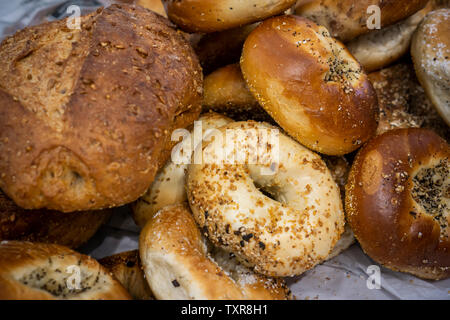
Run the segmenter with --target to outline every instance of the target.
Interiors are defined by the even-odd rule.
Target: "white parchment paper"
[[[391,271],[378,265],[363,253],[359,245],[355,244],[343,253],[296,278],[287,279],[294,296],[298,299],[446,299],[450,300],[450,279],[439,281],[426,281],[407,274]],[[91,11],[100,6],[109,4],[110,0],[75,0],[71,1],[57,0],[0,0],[0,39],[15,32],[23,27],[57,19],[67,16],[67,8],[71,5],[79,5],[83,13]],[[97,259],[113,254],[138,248],[139,228],[132,219],[129,206],[117,208],[111,220],[84,246],[78,250]],[[373,272],[370,266],[376,266],[380,268],[380,288],[376,289],[372,280]]]

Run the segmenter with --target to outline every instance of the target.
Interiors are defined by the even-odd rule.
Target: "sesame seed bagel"
[[[154,181],[151,186],[145,194],[135,202],[132,208],[134,219],[139,226],[143,228],[148,220],[158,211],[165,206],[185,203],[187,199],[185,188],[185,178],[187,167],[194,149],[194,128],[190,132],[190,140],[185,140],[173,149],[172,154],[176,157],[183,157],[189,161],[181,163],[173,162],[171,158],[158,173]],[[210,112],[203,115],[198,119],[197,123],[201,123],[202,127],[202,137],[205,139],[209,132],[208,130],[218,128],[234,121],[229,118],[213,112]]]
[[[130,296],[120,283],[111,276],[105,268],[92,258],[78,253],[66,247],[60,245],[14,241],[1,241],[0,246],[0,300],[53,300],[64,299],[87,300],[129,300]]]
[[[213,246],[202,236],[188,207],[184,205],[164,207],[150,220],[142,231],[140,237],[140,254],[147,280],[156,298],[160,300],[169,299],[220,300],[255,299],[261,300],[266,299],[273,300],[289,298],[290,294],[283,280],[268,278],[254,273],[242,265],[230,254]]]
[[[347,220],[352,228],[362,248],[372,259],[385,266],[396,271],[407,272],[426,279],[442,279],[450,277],[450,177],[449,166],[450,148],[446,141],[430,130],[418,128],[392,130],[376,137],[360,150],[352,166],[346,190],[346,208]]]
[[[219,1],[215,0],[163,0],[169,18],[185,31],[190,32],[198,32],[207,33],[226,30],[256,22],[283,12],[293,6],[297,0],[223,0]]]
[[[358,148],[374,134],[377,127],[377,98],[373,87],[359,64],[341,43],[331,37],[327,29],[305,18],[293,16],[279,16],[265,21],[250,34],[245,43],[241,59],[241,70],[250,90],[261,105],[288,134],[301,143],[311,149],[329,155],[343,155]]]
[[[411,48],[411,52],[417,76],[427,95],[437,110],[449,126],[450,124],[450,39],[449,35],[450,29],[450,8],[444,8],[429,13],[421,23],[413,37]]]
[[[254,268],[256,272],[271,276],[292,276],[301,274],[327,258],[344,229],[344,217],[339,188],[333,180],[330,172],[321,158],[272,126],[262,123],[248,121],[232,123],[220,128],[223,138],[217,135],[214,140],[203,146],[203,163],[189,165],[186,188],[189,202],[195,218],[202,230],[214,244],[235,254],[243,263]],[[229,156],[234,150],[240,158],[233,162]],[[230,153],[221,154],[224,150]],[[262,190],[271,196],[265,195]]]

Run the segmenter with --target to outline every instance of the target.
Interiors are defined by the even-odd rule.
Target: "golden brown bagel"
[[[291,7],[295,4],[296,0],[223,0],[219,1],[213,0],[163,0],[169,18],[182,29],[188,32],[198,32],[207,33],[226,30],[242,26],[253,23],[283,12]]]
[[[298,141],[311,149],[329,155],[342,155],[357,149],[374,134],[377,126],[377,97],[370,82],[361,67],[341,43],[332,38],[326,29],[305,18],[294,16],[279,16],[265,21],[252,32],[245,42],[241,62],[241,69],[250,90],[263,108],[267,111],[282,128]]]
[[[16,240],[47,243],[52,243],[66,246],[70,248],[77,248],[83,244],[92,237],[95,233],[111,216],[112,210],[88,211],[68,213],[63,213],[44,209],[36,210],[26,210],[19,207],[0,190],[0,241],[5,240]]]
[[[413,65],[408,61],[369,74],[369,77],[377,94],[378,98],[380,113],[377,135],[390,130],[398,128],[419,127],[428,128],[433,130],[448,141],[450,141],[450,131],[447,125],[437,112],[428,98],[417,80]]]
[[[14,241],[1,241],[0,246],[0,300],[57,300],[64,299],[87,300],[127,300],[131,298],[126,290],[93,258],[78,253],[66,247],[52,244],[48,244]]]
[[[4,40],[0,47],[0,188],[20,206],[29,209],[46,208],[65,212],[97,209],[118,206],[136,200],[150,185],[156,172],[160,155],[170,130],[179,117],[198,116],[201,108],[202,76],[199,64],[191,47],[166,19],[140,6],[113,5],[81,18],[81,29],[68,29],[66,20],[56,21],[25,29]]]
[[[204,95],[202,111],[205,112],[212,111],[224,114],[236,120],[257,120],[259,121],[270,120],[271,118],[259,104],[248,89],[245,81],[242,75],[239,64],[232,64],[219,69],[206,76],[204,80]]]
[[[332,36],[336,37],[345,42],[351,40],[360,35],[371,31],[368,27],[367,23],[369,19],[373,14],[372,10],[368,13],[369,6],[374,5],[380,7],[380,27],[382,28],[393,24],[409,17],[421,9],[427,4],[428,0],[332,0],[308,0],[302,1],[296,9],[296,14],[306,17],[327,28],[330,32]]]
[[[158,299],[231,300],[245,299],[255,300],[281,300],[290,298],[290,293],[282,279],[268,278],[255,273],[238,263],[233,255],[212,246],[201,234],[189,209],[183,205],[164,207],[154,218],[149,221],[141,233],[139,246],[140,254],[148,282],[155,295]]]
[[[447,124],[450,126],[450,29],[450,8],[444,8],[429,13],[420,25],[414,35],[411,48],[411,52],[417,76],[425,91],[428,97]]]
[[[131,295],[135,300],[153,300],[154,297],[145,278],[145,274],[143,272],[138,250],[134,250],[116,254],[111,256],[105,257],[99,260],[99,263],[109,270],[113,275]]]
[[[430,130],[413,128],[393,130],[376,137],[360,150],[352,167],[346,189],[346,209],[347,219],[364,251],[377,262],[393,270],[411,273],[419,277],[438,280],[450,277],[450,182],[449,163],[450,151],[449,144]]]

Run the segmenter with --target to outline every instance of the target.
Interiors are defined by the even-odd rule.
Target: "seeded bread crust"
[[[136,200],[151,184],[159,164],[161,153],[175,125],[185,127],[199,115],[202,91],[202,78],[201,69],[191,47],[166,19],[139,6],[113,5],[81,18],[81,30],[67,28],[65,20],[48,23],[25,29],[4,40],[0,47],[0,188],[20,206],[28,209],[47,208],[65,212],[97,209],[119,206]]]

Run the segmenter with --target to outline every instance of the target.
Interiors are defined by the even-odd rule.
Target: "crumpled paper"
[[[286,279],[296,299],[342,299],[346,300],[359,299],[450,299],[450,279],[438,281],[426,281],[407,274],[392,271],[382,267],[365,255],[358,244],[355,244],[338,256],[320,265],[298,277]],[[104,5],[108,5],[111,0],[75,0],[71,1],[57,0],[29,0],[9,1],[1,0],[0,5],[0,38],[10,35],[26,26],[35,25],[46,21],[50,21],[68,16],[67,9],[70,5],[79,5],[83,14]],[[78,250],[95,258],[100,258],[121,252],[138,248],[139,228],[133,221],[129,206],[114,209],[114,214],[109,222],[99,230],[97,234],[85,245]],[[374,273],[376,269],[380,270],[378,284]]]

